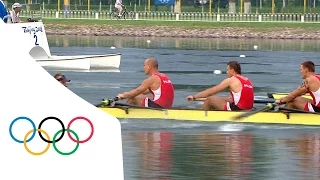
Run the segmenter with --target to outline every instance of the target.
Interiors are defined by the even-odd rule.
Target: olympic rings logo
[[[14,119],[11,123],[9,129],[9,133],[12,139],[18,143],[23,143],[25,148],[27,152],[33,155],[41,155],[45,153],[49,150],[51,142],[56,152],[62,155],[70,155],[76,152],[78,148],[80,143],[84,143],[89,141],[92,137],[94,132],[94,128],[92,123],[88,118],[80,116],[73,118],[68,124],[67,129],[65,129],[65,125],[63,123],[59,118],[52,116],[44,118],[40,123],[37,129],[36,128],[35,124],[31,119],[27,117],[22,116]],[[91,132],[88,138],[84,140],[79,140],[77,133],[70,129],[71,124],[75,121],[78,120],[82,120],[80,119],[87,121],[89,124],[91,128]],[[16,139],[12,132],[12,128],[15,122],[19,121],[20,120],[26,120],[30,122],[33,127],[33,129],[27,132],[25,135],[23,140],[20,140]],[[49,120],[51,120],[49,119],[58,121],[61,125],[62,129],[56,132],[53,137],[52,142],[47,132],[41,129],[41,127],[45,121]],[[60,141],[64,136],[66,130],[69,137],[73,142],[77,143],[75,148],[72,151],[68,152],[62,152],[56,147],[56,143]],[[38,132],[40,137],[43,141],[47,142],[48,144],[44,150],[40,152],[34,152],[29,149],[26,142],[30,142],[35,136],[36,132]],[[75,139],[71,136],[70,132],[77,138]],[[32,133],[31,137],[27,140],[28,136]],[[46,139],[43,137],[42,132],[46,137]],[[57,137],[61,132],[61,134],[58,139]]]

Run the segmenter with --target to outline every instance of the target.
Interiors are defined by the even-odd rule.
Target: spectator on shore
[[[21,11],[22,6],[21,5],[20,3],[14,3],[12,6],[12,10],[7,18],[7,22],[8,21],[7,23],[20,23],[22,22],[20,19],[19,15]]]

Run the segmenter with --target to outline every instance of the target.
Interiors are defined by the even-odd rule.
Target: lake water
[[[191,107],[201,107],[200,103],[187,103],[186,97],[218,83],[225,78],[226,63],[232,59],[241,62],[243,74],[251,78],[254,84],[256,97],[266,97],[266,93],[273,92],[288,92],[297,87],[302,81],[299,72],[300,62],[307,60],[311,60],[320,65],[319,41],[287,40],[252,40],[230,39],[196,39],[150,38],[96,37],[58,36],[47,36],[52,54],[89,54],[122,53],[120,72],[90,72],[62,71],[71,81],[69,89],[92,104],[97,104],[103,98],[113,98],[119,93],[130,90],[138,86],[146,77],[143,72],[143,63],[146,58],[153,57],[158,58],[160,71],[167,73],[175,85],[176,95],[174,106]],[[188,179],[285,179],[320,179],[320,129],[316,127],[267,125],[241,125],[237,124],[189,122],[162,120],[139,120],[121,119],[122,128],[125,179]],[[212,72],[219,69],[223,74],[216,75]],[[50,75],[59,71],[49,71]],[[111,50],[112,45],[117,48]],[[227,95],[226,91],[220,95]],[[255,44],[258,48],[254,49]]]

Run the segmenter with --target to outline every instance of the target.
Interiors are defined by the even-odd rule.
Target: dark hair
[[[63,74],[59,73],[58,73],[54,75],[54,78],[57,79],[58,77],[65,76]]]
[[[315,64],[311,61],[306,61],[300,64],[302,65],[302,66],[306,68],[311,72],[315,72]]]
[[[241,74],[241,68],[240,64],[236,61],[231,61],[228,63],[226,64],[230,67],[229,68],[233,69],[236,73]]]

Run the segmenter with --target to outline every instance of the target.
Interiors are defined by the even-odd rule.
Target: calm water
[[[320,179],[320,129],[313,127],[291,126],[280,126],[229,124],[171,121],[167,120],[135,120],[125,119],[121,120],[122,126],[125,179],[246,179]],[[256,96],[262,98],[269,92],[289,92],[300,84],[299,64],[306,59],[313,60],[316,64],[320,63],[318,50],[320,45],[319,41],[273,40],[179,39],[167,38],[131,38],[109,37],[75,37],[47,36],[52,54],[83,54],[122,53],[120,72],[63,72],[72,80],[69,89],[92,104],[96,104],[103,98],[111,98],[122,92],[130,90],[136,87],[144,80],[143,65],[144,60],[149,57],[156,57],[159,61],[161,71],[167,73],[175,84],[176,92],[175,106],[201,107],[201,104],[186,102],[186,96],[200,91],[218,83],[226,77],[225,73],[218,75],[213,74],[214,70],[219,69],[225,72],[225,63],[231,60],[238,60],[242,65],[243,74],[251,78],[256,88]],[[258,46],[257,50],[253,49],[254,44]],[[58,71],[49,71],[52,75]],[[239,55],[247,56],[241,59]],[[113,45],[117,49],[110,49]],[[228,93],[223,91],[222,96]]]

